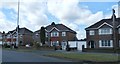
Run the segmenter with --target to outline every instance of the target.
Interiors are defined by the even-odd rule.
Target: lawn
[[[94,54],[90,53],[91,54],[87,53],[88,54],[84,53],[86,54],[72,53],[52,53],[54,54],[49,54],[46,56],[51,56],[55,57],[64,58],[76,60],[80,61],[78,60],[83,61],[89,61],[102,62],[107,62],[112,61],[110,62],[118,61],[118,55],[116,54],[101,54],[103,53],[99,54],[95,53]]]

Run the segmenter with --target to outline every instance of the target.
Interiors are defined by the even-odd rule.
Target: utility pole
[[[18,12],[17,23],[17,29],[16,27],[17,31],[17,36],[16,47],[18,47],[19,39],[19,33],[18,35],[19,31],[19,4],[20,4],[19,0],[18,1]]]
[[[116,28],[115,15],[115,10],[113,8],[113,16],[112,14],[113,18],[112,16],[113,24],[113,38],[114,48],[115,53],[116,51],[117,46],[116,39]]]

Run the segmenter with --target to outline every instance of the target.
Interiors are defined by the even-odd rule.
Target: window
[[[94,30],[90,30],[89,35],[94,35],[94,33],[95,35]]]
[[[51,35],[51,37],[58,37],[59,35],[59,33],[57,32],[52,32]]]
[[[113,47],[112,43],[113,45],[113,41],[111,40],[99,40],[99,47]]]
[[[2,35],[0,35],[0,39],[2,39]]]
[[[46,37],[48,37],[48,33],[45,33]]]
[[[119,48],[120,46],[120,39],[119,41]]]
[[[118,32],[120,35],[120,29],[119,27]]]
[[[110,28],[102,28],[100,29],[99,30],[99,35],[111,34],[112,34],[112,29]]]
[[[62,32],[62,36],[66,36],[66,32]]]
[[[51,41],[51,46],[59,46],[59,41]]]
[[[23,35],[21,33],[20,37],[21,39]]]

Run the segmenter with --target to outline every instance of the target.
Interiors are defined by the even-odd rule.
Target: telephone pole
[[[113,38],[114,48],[115,53],[116,51],[117,45],[116,41],[117,43],[116,38],[116,28],[115,15],[115,10],[113,8],[113,16],[112,14],[113,18],[112,16],[113,24]]]

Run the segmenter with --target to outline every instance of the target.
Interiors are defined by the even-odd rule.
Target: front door
[[[94,48],[95,46],[95,45],[94,41],[90,41],[89,44],[90,42],[90,48]]]
[[[62,50],[66,50],[66,48],[67,42],[62,42]]]

